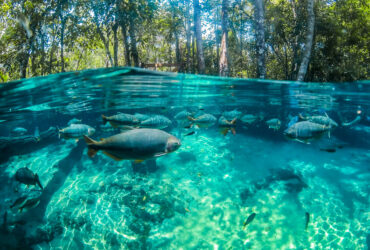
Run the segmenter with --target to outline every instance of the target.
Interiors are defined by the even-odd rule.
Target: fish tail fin
[[[97,142],[85,135],[84,134],[84,139],[88,146],[88,156],[90,157],[94,157],[96,154],[98,150],[91,147],[93,145],[97,143]]]
[[[230,123],[230,124],[235,125],[237,120],[237,118],[234,118]]]
[[[233,135],[236,135],[236,131],[235,128],[231,128],[231,131]]]
[[[36,183],[37,183],[39,187],[43,190],[43,186],[42,186],[40,181],[39,178],[38,174],[35,174]]]
[[[109,121],[110,125],[114,128],[118,128],[118,125],[115,123],[111,121]]]
[[[107,117],[104,115],[102,115],[103,122],[104,126],[107,122]]]

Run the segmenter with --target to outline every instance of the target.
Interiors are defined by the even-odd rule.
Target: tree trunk
[[[196,73],[195,72],[195,38],[193,34],[192,37],[192,66],[191,64],[192,68],[192,74]]]
[[[180,46],[178,33],[176,31],[175,36],[175,41],[176,45],[175,43],[176,49],[176,63],[178,66],[178,72],[183,72],[183,66],[181,61],[181,57]]]
[[[131,54],[134,62],[134,66],[137,67],[139,67],[139,58],[137,49],[136,44],[136,40],[135,29],[134,20],[132,19],[130,19],[129,29],[129,33],[131,42]]]
[[[64,57],[64,34],[66,21],[61,15],[61,72],[65,72]]]
[[[307,30],[306,41],[304,49],[303,56],[299,70],[297,78],[297,81],[303,81],[305,77],[311,54],[312,45],[313,41],[314,31],[315,18],[314,11],[314,0],[308,0],[307,11],[308,9],[308,26]]]
[[[127,29],[124,23],[122,21],[121,24],[121,30],[124,44],[125,54],[125,65],[127,66],[131,66],[130,50],[128,40],[127,33]]]
[[[191,28],[190,9],[190,1],[188,0],[186,0],[186,72],[189,73],[191,69],[190,61],[191,49],[191,45],[190,47],[191,41]]]
[[[198,64],[198,69],[200,74],[204,74],[205,72],[205,65],[203,49],[202,42],[201,19],[200,21],[200,11],[199,0],[194,0],[193,5],[194,3],[194,19],[195,31],[197,52]]]
[[[97,14],[95,10],[94,12],[94,19],[97,29],[97,31],[104,45],[106,52],[107,55],[111,66],[113,66],[113,61],[109,48],[109,44],[105,38],[103,33],[99,25],[99,22],[97,18],[98,15]]]
[[[296,4],[295,0],[291,0],[292,9],[294,21],[294,35],[295,33],[294,41],[292,45],[293,55],[293,61],[291,67],[290,80],[296,79],[296,76],[298,68],[298,35],[299,31],[298,28],[297,11]]]
[[[117,33],[118,27],[118,23],[115,23],[112,27],[114,37],[114,41],[112,42],[114,42],[113,46],[114,52],[114,66],[117,67],[118,65],[118,42]]]
[[[255,24],[257,44],[256,43],[257,51],[257,77],[263,79],[264,79],[266,74],[265,59],[265,38],[264,21],[264,17],[263,0],[255,0],[255,12],[254,10],[256,24]]]
[[[221,47],[221,51],[219,65],[219,75],[222,76],[229,76],[229,72],[228,51],[228,0],[223,0],[222,3],[222,34]]]

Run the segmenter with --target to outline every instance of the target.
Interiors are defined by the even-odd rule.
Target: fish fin
[[[229,130],[229,128],[222,128],[220,131],[221,134],[225,136],[226,136]]]
[[[79,138],[75,139],[75,142],[78,143],[79,139],[77,139]]]
[[[230,123],[230,124],[235,125],[237,120],[237,118],[234,118]]]
[[[100,141],[104,141],[104,138],[100,138]]]
[[[133,161],[135,162],[133,163],[137,164],[141,163],[145,160],[138,159]]]
[[[236,131],[235,128],[231,128],[231,131],[233,135],[236,135]]]
[[[114,128],[118,128],[118,125],[112,121],[109,121],[110,125]]]
[[[107,117],[104,115],[102,115],[103,122],[104,126],[107,122]]]
[[[43,190],[43,186],[42,186],[40,181],[39,178],[38,174],[35,174],[35,178],[36,182],[41,189]]]
[[[18,212],[22,213],[23,208],[19,208],[18,211]]]
[[[187,120],[193,121],[197,120],[196,119],[190,116],[186,117],[189,119]]]
[[[98,150],[92,148],[88,148],[88,156],[92,158],[95,156]]]
[[[167,153],[169,152],[165,152],[163,153],[158,153],[153,156],[158,157],[168,154]]]
[[[111,154],[106,151],[103,151],[104,154],[113,159],[117,161],[123,160]]]
[[[94,140],[85,135],[83,136],[85,141],[88,145],[95,144],[98,142]]]

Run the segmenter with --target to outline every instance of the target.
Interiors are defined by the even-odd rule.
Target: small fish
[[[346,123],[342,123],[342,126],[346,126],[344,127],[349,126],[350,126],[360,121],[361,120],[361,116],[357,116],[353,121]]]
[[[195,131],[192,131],[188,133],[184,136],[189,136],[195,134]]]
[[[172,122],[166,117],[162,115],[155,115],[145,120],[140,123],[140,127],[150,128],[159,129],[163,129],[168,127],[171,126]]]
[[[256,121],[259,118],[256,116],[251,114],[248,114],[244,115],[241,119],[242,122],[248,124],[250,124]]]
[[[331,153],[337,152],[336,151],[336,149],[334,148],[320,148],[320,151],[325,151]]]
[[[15,207],[20,206],[25,202],[28,197],[27,196],[23,196],[19,198],[9,207],[11,208]]]
[[[266,120],[266,124],[267,124],[269,128],[274,129],[275,131],[279,130],[281,125],[281,121],[279,119],[275,118],[271,119],[267,121]]]
[[[62,137],[66,139],[78,139],[83,137],[84,136],[90,136],[95,133],[95,129],[87,125],[83,124],[71,124],[71,125],[67,127],[60,130],[59,131],[59,137]]]
[[[256,213],[252,213],[243,224],[243,230],[245,230],[246,226],[251,223],[254,219],[256,215]]]
[[[68,127],[69,126],[73,124],[79,124],[83,121],[82,120],[75,118],[71,119],[68,123]]]
[[[26,129],[21,127],[18,127],[14,128],[11,132],[11,134],[18,136],[20,136],[25,134],[29,131]]]
[[[29,169],[26,167],[22,167],[24,168],[20,168],[16,171],[15,178],[16,180],[24,184],[29,185],[38,185],[42,190],[43,188],[43,187],[40,182],[39,177],[38,175],[34,173]]]
[[[22,212],[24,208],[28,209],[36,207],[40,202],[40,198],[32,198],[34,199],[30,199],[25,202],[19,209],[19,212]]]
[[[192,124],[186,126],[183,128],[187,128],[188,129],[192,127]]]
[[[103,122],[104,126],[108,121],[113,127],[118,128],[116,127],[127,125],[125,126],[138,125],[140,122],[135,116],[130,114],[118,113],[118,114],[108,117],[104,115],[102,115]]]
[[[310,214],[307,212],[305,212],[306,221],[305,226],[305,230],[307,230],[310,219]]]

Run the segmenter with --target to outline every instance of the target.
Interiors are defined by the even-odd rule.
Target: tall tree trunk
[[[124,22],[121,21],[121,30],[124,44],[125,54],[125,65],[127,66],[131,66],[130,50],[128,40],[127,33],[127,29],[124,23]]]
[[[220,53],[220,41],[218,33],[218,23],[219,19],[218,10],[219,9],[217,5],[216,7],[216,11],[215,26],[215,35],[216,51],[216,66],[215,66],[217,71],[219,72]]]
[[[191,64],[192,74],[196,73],[195,72],[195,38],[193,34],[192,36],[192,66]]]
[[[41,75],[45,75],[45,55],[46,57],[45,48],[45,35],[42,30],[41,33],[41,57],[40,61],[41,71]]]
[[[204,74],[205,72],[205,65],[203,48],[202,41],[201,21],[200,18],[200,11],[199,0],[195,0],[193,1],[194,7],[194,19],[195,31],[197,52],[198,64],[198,69],[200,74]]]
[[[135,26],[134,21],[131,17],[129,27],[129,32],[131,44],[131,54],[134,62],[134,66],[137,67],[139,67],[139,58],[136,43]]]
[[[61,17],[61,72],[65,72],[64,57],[64,34],[66,21],[61,15],[60,19]]]
[[[114,66],[117,67],[118,65],[118,42],[117,33],[118,27],[118,23],[116,22],[112,27],[114,38],[113,44],[114,54]]]
[[[263,0],[255,0],[255,12],[254,10],[256,24],[255,24],[257,43],[256,45],[257,49],[257,77],[263,79],[264,79],[266,75],[265,58],[265,38],[264,21],[264,17]]]
[[[297,81],[303,81],[305,77],[311,54],[314,32],[315,19],[314,10],[314,0],[308,0],[307,10],[308,12],[308,24],[305,47],[304,48],[303,56],[299,70],[297,78]]]
[[[291,2],[293,15],[294,21],[294,40],[292,45],[293,55],[293,59],[291,67],[290,80],[296,79],[297,72],[298,68],[298,34],[299,32],[297,15],[296,0],[290,0]]]
[[[176,54],[176,64],[177,64],[179,68],[178,69],[179,72],[183,72],[183,65],[181,61],[181,55],[180,48],[179,37],[177,32],[175,32],[175,38]]]
[[[103,32],[100,27],[99,24],[97,17],[98,16],[95,10],[94,12],[94,19],[97,29],[97,31],[104,45],[106,52],[106,54],[109,60],[111,66],[113,66],[113,61],[109,48],[109,44],[105,38]]]
[[[222,76],[229,76],[229,72],[228,51],[228,0],[223,0],[222,5],[222,35],[221,48],[221,52],[219,64],[219,75]]]
[[[191,27],[190,8],[190,1],[188,0],[186,0],[186,72],[189,73],[191,69],[190,61],[191,49],[191,45],[190,47],[191,41]]]

